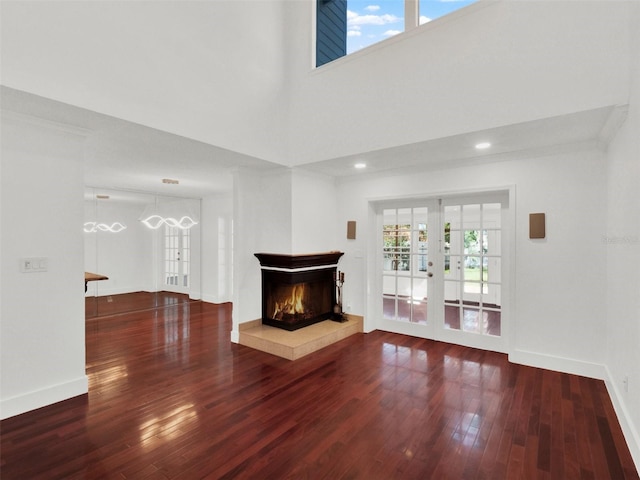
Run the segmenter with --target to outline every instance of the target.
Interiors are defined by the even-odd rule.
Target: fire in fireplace
[[[334,279],[338,260],[343,252],[328,252],[316,254],[290,255],[258,253],[254,255],[260,260],[262,271],[262,320],[264,324],[288,330],[294,330],[331,318],[333,315],[336,298]]]

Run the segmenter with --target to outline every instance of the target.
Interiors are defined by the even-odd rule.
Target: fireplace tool
[[[343,312],[342,305],[342,289],[344,282],[345,277],[344,272],[337,271],[333,273],[333,277],[334,283],[336,287],[336,302],[333,308],[333,313],[332,320],[340,322],[345,322],[347,320]]]

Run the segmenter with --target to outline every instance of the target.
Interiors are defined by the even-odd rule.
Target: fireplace
[[[335,275],[337,271],[337,263],[343,252],[327,252],[323,253],[289,255],[281,254],[255,253],[262,267],[262,323],[268,325],[292,331],[333,317],[336,300]]]

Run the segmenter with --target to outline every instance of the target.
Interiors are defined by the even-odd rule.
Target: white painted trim
[[[510,352],[508,358],[510,362],[523,365],[587,377],[602,380],[606,379],[606,369],[604,365],[551,355],[522,350],[515,350]]]
[[[82,377],[63,383],[2,400],[0,404],[0,419],[5,419],[14,416],[71,398],[88,393],[88,378],[84,374]]]
[[[630,414],[629,409],[626,404],[624,395],[620,390],[613,379],[614,378],[607,365],[605,367],[606,377],[604,380],[616,414],[624,435],[628,447],[635,464],[637,470],[640,471],[640,433],[635,427]]]
[[[89,282],[88,287],[87,293],[85,295],[86,298],[97,298],[117,295],[121,295],[141,292],[152,293],[158,293],[160,290],[150,290],[147,288],[142,286],[133,288],[129,287],[122,287],[110,288],[103,285],[97,285],[99,295],[95,295],[95,288],[93,293],[92,290],[92,282]]]
[[[515,194],[515,185],[511,184],[506,185],[486,186],[479,186],[476,188],[472,188],[456,190],[440,190],[431,192],[419,193],[412,193],[404,195],[393,195],[370,197],[365,199],[372,207],[376,213],[380,205],[384,204],[385,208],[389,205],[401,207],[405,206],[415,201],[456,198],[475,197],[486,195],[499,195],[506,192]]]
[[[216,295],[203,294],[201,299],[203,302],[217,304],[221,303],[225,303],[226,302],[221,302]]]
[[[239,330],[232,330],[230,333],[230,341],[233,343],[239,344]]]
[[[89,136],[92,132],[90,129],[84,128],[47,119],[32,115],[11,110],[4,107],[1,110],[2,116],[9,120],[27,123],[28,124],[42,128],[55,130],[56,131],[78,136],[83,137]]]
[[[608,145],[615,136],[626,120],[628,115],[629,105],[625,104],[626,105],[619,105],[615,106],[607,119],[598,136],[598,139]]]

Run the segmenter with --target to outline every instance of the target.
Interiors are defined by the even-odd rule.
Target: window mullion
[[[418,26],[419,22],[419,0],[404,0],[404,30],[408,31]]]

